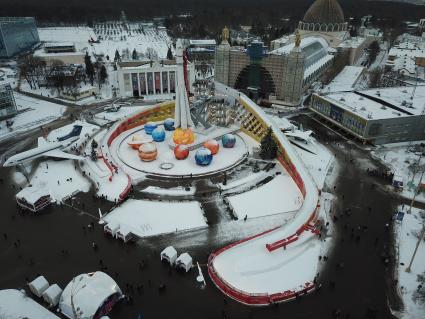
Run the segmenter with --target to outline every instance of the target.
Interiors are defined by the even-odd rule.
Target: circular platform
[[[140,160],[138,152],[129,146],[127,142],[131,142],[134,135],[138,135],[144,138],[150,137],[142,129],[122,133],[113,143],[117,143],[113,149],[124,168],[130,168],[126,171],[131,175],[131,170],[155,175],[176,177],[185,176],[193,176],[210,175],[224,171],[236,166],[240,163],[247,157],[249,152],[246,143],[240,136],[236,135],[236,143],[234,148],[220,148],[219,152],[214,156],[210,165],[206,166],[200,166],[196,164],[195,157],[196,150],[191,150],[187,159],[183,160],[177,160],[174,155],[172,148],[170,148],[170,142],[173,132],[166,131],[166,139],[162,142],[155,142],[158,154],[156,160],[149,162],[144,162]],[[197,138],[203,137],[201,133],[196,133]]]

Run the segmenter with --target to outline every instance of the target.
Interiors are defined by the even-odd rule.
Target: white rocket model
[[[178,39],[176,46],[176,53],[175,55],[177,67],[177,88],[176,92],[175,113],[175,127],[178,128],[186,129],[194,126],[190,113],[189,102],[185,85],[184,73],[183,50],[183,45],[181,39]]]

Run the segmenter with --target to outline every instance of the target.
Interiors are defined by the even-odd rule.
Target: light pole
[[[420,235],[419,236],[414,252],[412,256],[409,264],[405,271],[409,273],[411,272],[411,267],[417,252],[419,246],[421,241],[423,240],[425,233],[425,224],[423,224],[422,230]]]
[[[422,171],[421,177],[419,182],[415,190],[415,192],[410,205],[409,209],[408,214],[411,214],[411,210],[416,198],[417,194],[418,194],[421,187],[422,182],[425,171],[425,166],[424,169]]]

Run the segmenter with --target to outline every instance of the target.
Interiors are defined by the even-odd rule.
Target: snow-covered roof
[[[113,279],[105,273],[97,271],[97,272],[76,276],[65,288],[62,294],[59,307],[62,313],[71,319],[75,319],[71,299],[72,297],[75,310],[81,314],[81,318],[91,318],[97,311],[107,298],[116,293],[121,294],[121,290]]]
[[[353,90],[358,80],[364,72],[365,68],[358,66],[346,66],[331,82],[323,91],[326,92],[334,92],[349,91]]]
[[[323,48],[327,49],[329,46],[326,41],[323,38],[319,37],[306,37],[301,40],[301,44],[300,45],[303,52],[305,48],[315,43],[319,43]],[[269,52],[272,54],[289,54],[291,50],[295,47],[295,42],[293,42],[289,44],[281,47],[272,51]]]
[[[44,291],[49,287],[49,283],[48,282],[44,276],[40,276],[38,277],[28,284],[30,289],[36,296],[41,297]]]
[[[170,262],[170,263],[174,263],[177,258],[177,253],[176,249],[173,246],[169,246],[165,248],[160,254],[162,258],[166,257]]]
[[[65,47],[74,46],[74,42],[48,42],[44,44],[44,47],[47,48]]]
[[[345,40],[338,45],[339,48],[357,48],[361,46],[364,42],[366,39],[362,37],[352,37]]]
[[[323,38],[319,37],[307,37],[302,39],[300,45],[301,49],[305,56],[305,79],[316,70],[334,57],[328,53],[329,49],[329,45]],[[276,49],[270,52],[270,54],[284,55],[288,55],[295,46],[294,42]]]
[[[371,120],[420,115],[424,109],[425,101],[425,86],[418,86],[413,96],[414,87],[399,87],[372,89],[352,92],[332,93],[322,97],[340,107],[365,119]]]
[[[17,290],[13,289],[7,289],[5,290],[0,290],[0,310],[2,318],[19,319],[25,318],[48,319],[61,319],[51,312],[40,305],[30,298],[22,291]]]
[[[191,266],[192,264],[192,257],[186,252],[184,253],[183,253],[177,258],[176,263],[178,264],[180,263],[185,265],[186,266]]]
[[[56,284],[52,284],[48,289],[43,292],[42,296],[44,300],[52,306],[56,306],[58,304],[60,297],[62,293],[62,289]]]
[[[191,40],[189,41],[190,45],[198,46],[202,46],[206,45],[210,46],[212,45],[216,45],[216,41],[213,39],[203,39],[199,40]]]

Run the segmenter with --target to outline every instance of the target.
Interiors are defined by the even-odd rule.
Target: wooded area
[[[36,16],[39,24],[60,23],[90,23],[96,20],[118,19],[121,9],[125,11],[129,19],[152,19],[152,17],[168,17],[173,14],[192,14],[191,21],[195,29],[205,30],[210,34],[216,33],[223,25],[234,26],[242,24],[265,26],[269,24],[273,26],[280,26],[283,18],[289,18],[294,25],[303,15],[314,0],[265,0],[261,1],[255,0],[125,0],[75,0],[71,1],[57,0],[44,0],[40,1],[28,0],[0,0],[0,16]],[[379,24],[391,24],[402,19],[417,20],[425,16],[425,7],[400,3],[362,0],[340,0],[346,17],[353,17],[358,18],[367,14],[375,14],[384,19]]]

